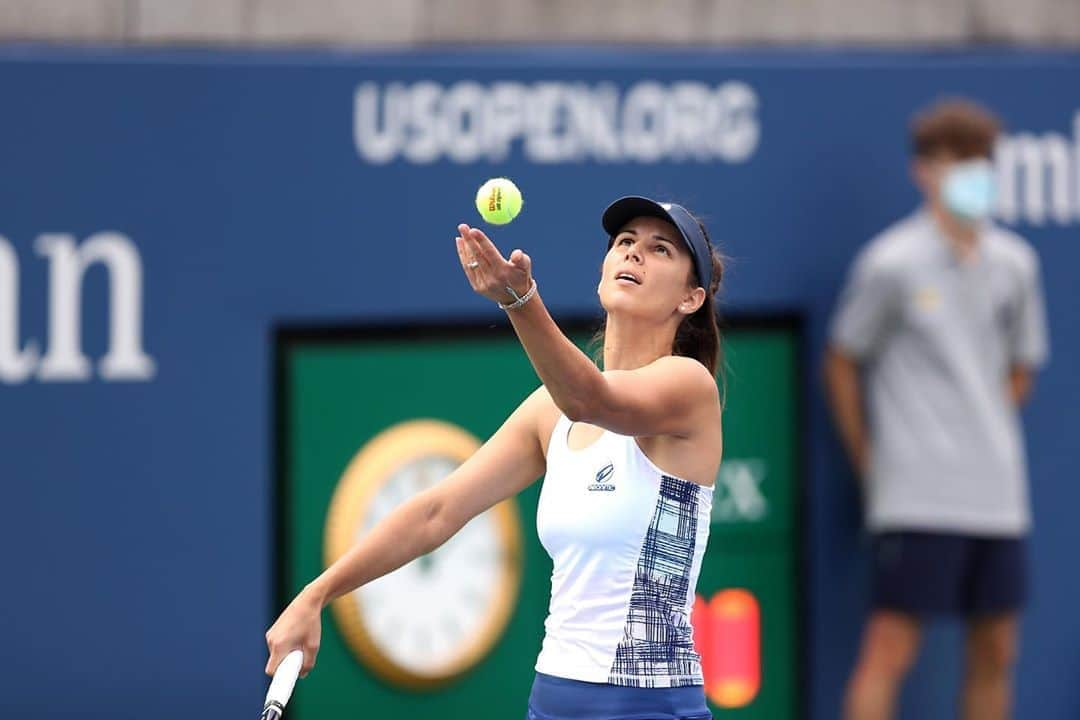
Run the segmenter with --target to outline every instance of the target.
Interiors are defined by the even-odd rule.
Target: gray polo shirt
[[[867,523],[871,530],[929,530],[993,536],[1023,535],[1030,525],[1025,456],[1018,412],[1008,396],[1008,375],[1011,365],[1040,366],[1047,358],[1047,332],[1038,258],[1033,248],[1020,237],[991,223],[981,228],[973,257],[961,262],[929,213],[921,210],[876,236],[856,257],[829,331],[833,346],[858,360],[863,368],[871,451],[867,493]]]

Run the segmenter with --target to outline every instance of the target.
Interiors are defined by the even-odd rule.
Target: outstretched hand
[[[458,226],[459,235],[455,240],[462,267],[474,291],[486,298],[504,304],[512,303],[515,298],[508,288],[519,296],[525,295],[532,286],[531,267],[531,258],[520,249],[514,249],[507,261],[483,231],[463,223]]]

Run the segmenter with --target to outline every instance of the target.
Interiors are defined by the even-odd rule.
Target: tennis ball
[[[522,207],[523,201],[520,191],[512,181],[506,178],[491,178],[479,188],[476,197],[476,206],[482,218],[490,224],[502,225],[510,222],[518,215]]]

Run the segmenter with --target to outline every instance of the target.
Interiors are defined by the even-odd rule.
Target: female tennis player
[[[693,643],[690,615],[709,528],[712,492],[722,453],[721,402],[714,377],[720,344],[713,299],[724,268],[701,223],[681,205],[625,196],[607,207],[601,222],[610,238],[598,290],[606,314],[602,371],[560,331],[544,306],[531,273],[531,258],[517,249],[506,260],[482,231],[460,224],[457,248],[463,269],[474,291],[503,306],[542,383],[471,458],[436,486],[406,501],[308,586],[293,601],[268,631],[269,673],[291,649],[304,650],[303,675],[313,668],[320,641],[320,613],[331,601],[439,547],[472,518],[545,475],[537,514],[538,536],[554,562],[550,608],[528,708],[529,720],[619,720],[630,718],[697,720],[711,717],[705,702],[701,665]]]

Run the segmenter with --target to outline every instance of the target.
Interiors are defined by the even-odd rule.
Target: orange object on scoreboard
[[[746,589],[725,589],[715,594],[707,604],[700,595],[696,596],[692,618],[695,640],[701,658],[707,698],[720,707],[729,708],[744,707],[754,700],[760,688],[761,653],[760,610],[756,597]]]

